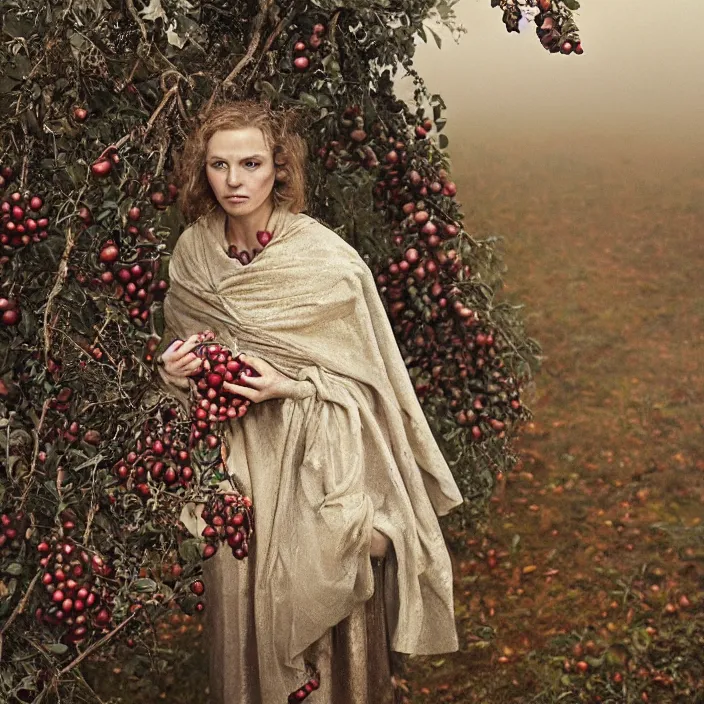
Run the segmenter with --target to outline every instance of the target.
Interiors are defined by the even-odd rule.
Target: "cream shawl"
[[[255,536],[248,569],[254,569],[253,609],[262,704],[283,704],[289,694],[305,682],[303,651],[373,594],[373,574],[368,550],[373,526],[391,539],[396,560],[396,579],[387,584],[391,649],[402,653],[430,654],[457,650],[450,560],[437,519],[463,500],[421,409],[376,288],[372,272],[354,248],[333,231],[308,216],[279,208],[274,211],[267,226],[274,238],[247,266],[227,256],[224,213],[219,209],[182,232],[169,265],[170,287],[164,306],[167,342],[210,328],[230,348],[260,357],[299,383],[295,398],[252,404],[244,418],[230,422],[227,440],[231,451],[227,468],[252,498],[255,515]],[[192,516],[189,528],[196,535],[204,524]]]

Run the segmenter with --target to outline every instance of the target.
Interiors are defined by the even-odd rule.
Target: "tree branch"
[[[58,266],[57,275],[54,285],[47,299],[44,317],[44,338],[45,360],[48,365],[51,345],[51,328],[49,321],[53,302],[60,292],[67,276],[68,270],[68,261],[73,248],[75,244],[75,236],[73,231],[70,226],[67,229],[67,234],[66,243],[63,254]]]
[[[39,570],[30,583],[24,595],[0,630],[0,661],[2,658],[2,637],[17,617],[22,613],[37,582],[43,571]]]
[[[111,631],[98,641],[89,647],[62,669],[58,674],[60,677],[66,674],[105,643],[121,630],[133,619],[139,614],[139,610],[134,612]]]
[[[138,24],[142,38],[145,43],[148,42],[148,35],[147,31],[146,26],[142,20],[139,16],[134,5],[133,0],[126,0],[126,4],[129,11],[136,23]]]
[[[266,16],[273,4],[275,0],[259,0],[259,11],[255,19],[253,27],[253,34],[246,52],[242,58],[224,80],[214,89],[212,94],[201,114],[206,115],[210,110],[219,91],[226,86],[230,85],[252,59],[255,53],[261,39],[261,35]]]

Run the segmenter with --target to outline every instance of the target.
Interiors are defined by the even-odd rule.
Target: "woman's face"
[[[255,127],[217,131],[209,140],[206,152],[206,174],[215,198],[228,215],[235,217],[250,215],[270,206],[276,173],[272,151],[266,144],[262,131]]]

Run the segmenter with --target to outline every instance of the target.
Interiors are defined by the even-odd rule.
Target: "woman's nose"
[[[237,187],[240,183],[239,175],[237,171],[233,169],[228,170],[227,183],[229,187]]]

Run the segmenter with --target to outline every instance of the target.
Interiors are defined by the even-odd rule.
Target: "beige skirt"
[[[309,647],[304,656],[320,673],[320,687],[305,699],[305,704],[395,704],[400,701],[400,693],[393,687],[391,677],[401,663],[400,657],[390,652],[384,593],[385,571],[394,566],[393,547],[389,545],[389,551],[385,558],[371,558],[374,577],[374,595]],[[204,566],[204,580],[206,588],[206,640],[209,653],[210,704],[288,704],[284,702],[262,702],[259,683],[267,672],[260,672],[256,649],[256,632],[251,601],[253,571],[249,567],[247,559],[241,562],[232,557],[225,545]]]

